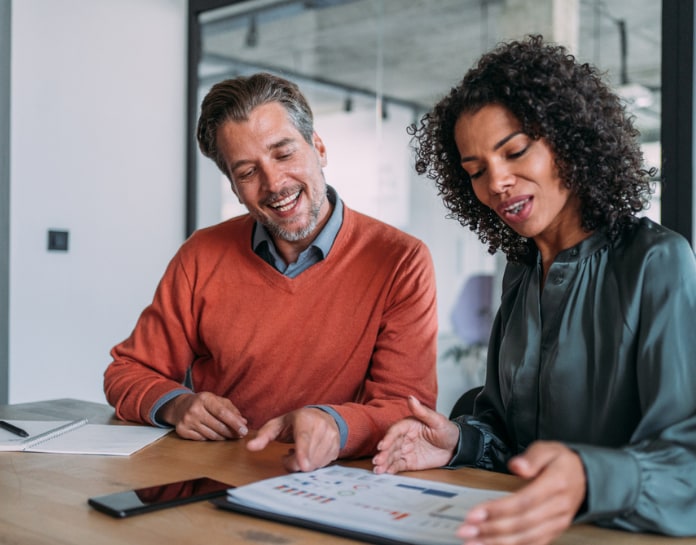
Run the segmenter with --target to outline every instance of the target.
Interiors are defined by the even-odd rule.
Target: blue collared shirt
[[[329,219],[321,231],[307,249],[301,252],[296,262],[287,265],[278,252],[270,234],[264,226],[256,222],[254,230],[252,245],[255,253],[287,277],[294,278],[327,256],[337,236],[343,221],[343,205],[336,192],[332,187],[327,186],[327,197],[334,207]]]

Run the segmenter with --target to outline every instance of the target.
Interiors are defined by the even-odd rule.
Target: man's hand
[[[457,530],[457,536],[464,539],[467,545],[547,545],[570,526],[586,495],[586,477],[583,464],[579,456],[564,445],[554,442],[536,442],[531,445],[525,453],[510,460],[508,465],[511,472],[530,482],[519,491],[507,497],[484,503],[472,509],[467,515],[464,524]]]
[[[338,427],[333,417],[325,411],[315,408],[302,408],[270,420],[260,428],[257,435],[247,443],[247,448],[252,451],[259,451],[266,447],[268,443],[274,440],[290,443],[294,442],[294,448],[289,449],[288,454],[283,457],[283,464],[288,471],[295,472],[300,471],[307,472],[327,465],[338,458],[340,447],[340,437]]]
[[[411,395],[408,400],[408,404],[413,416],[402,420],[392,425],[378,445],[378,454],[373,458],[374,472],[378,474],[387,473],[396,473],[402,471],[424,469],[446,465],[453,456],[459,440],[459,427],[444,416],[424,406]]]
[[[195,440],[223,440],[244,437],[248,433],[247,421],[229,399],[218,396],[209,392],[202,392],[194,394],[183,394],[174,398],[161,407],[157,414],[158,420],[175,426],[176,433],[183,438]]]

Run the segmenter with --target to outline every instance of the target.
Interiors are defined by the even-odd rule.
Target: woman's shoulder
[[[688,289],[692,291],[696,289],[696,257],[693,249],[685,237],[647,218],[641,218],[621,235],[614,244],[610,253],[611,265],[616,276],[622,278],[623,282],[630,282],[630,278],[634,278],[636,282],[650,285],[655,290],[668,289]]]
[[[634,224],[626,228],[623,234],[618,238],[614,247],[619,254],[635,257],[642,256],[646,259],[664,259],[669,260],[677,258],[690,260],[694,258],[694,251],[685,237],[678,233],[646,217],[642,217]]]

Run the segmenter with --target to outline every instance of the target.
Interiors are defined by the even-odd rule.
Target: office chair
[[[467,391],[461,395],[451,410],[449,417],[451,419],[466,414],[472,414],[475,400],[478,395],[483,388],[483,386],[477,386]]]

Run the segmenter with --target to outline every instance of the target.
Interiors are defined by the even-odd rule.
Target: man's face
[[[326,164],[326,152],[322,141],[315,132],[312,139],[313,145],[308,144],[292,123],[285,109],[281,104],[274,102],[259,106],[252,111],[247,121],[238,122],[229,121],[222,125],[217,133],[217,145],[225,164],[235,194],[253,217],[267,228],[277,244],[290,243],[308,246],[328,218],[330,206],[326,196],[326,185],[322,169]]]

